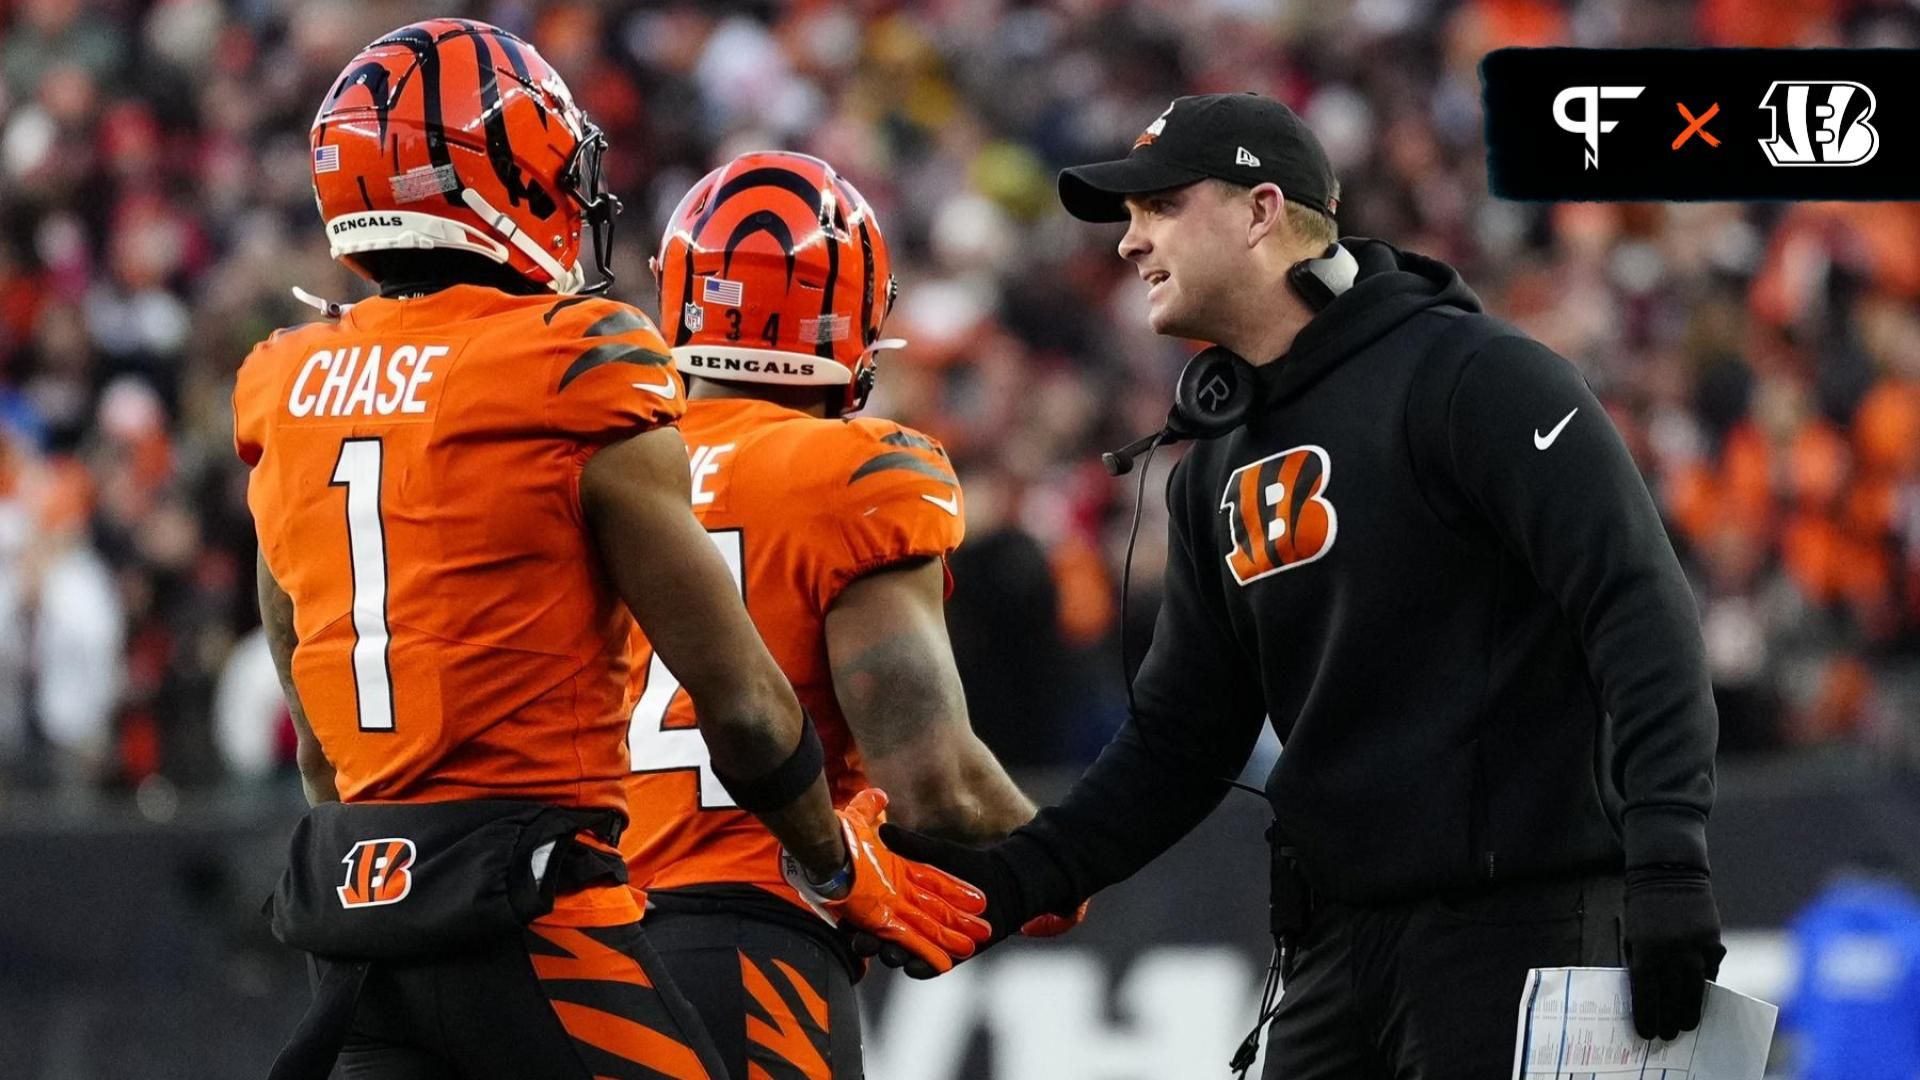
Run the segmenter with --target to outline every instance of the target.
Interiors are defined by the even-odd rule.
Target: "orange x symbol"
[[[1696,133],[1712,147],[1718,147],[1721,141],[1704,129],[1705,124],[1718,113],[1720,107],[1716,101],[1703,114],[1696,118],[1684,104],[1676,102],[1676,107],[1685,120],[1690,123],[1671,144],[1671,149],[1677,150]]]

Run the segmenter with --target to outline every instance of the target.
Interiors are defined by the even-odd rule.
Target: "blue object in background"
[[[1852,877],[1834,883],[1795,920],[1790,930],[1802,964],[1794,991],[1782,1014],[1783,1027],[1796,1037],[1799,1080],[1915,1080],[1920,1077],[1920,900],[1899,883],[1884,879]]]
[[[9,387],[0,384],[0,430],[0,437],[5,437],[10,431],[23,440],[37,452],[46,448],[46,426],[38,411],[28,397]]]

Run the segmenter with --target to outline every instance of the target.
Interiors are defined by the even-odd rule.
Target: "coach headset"
[[[1174,400],[1162,429],[1101,456],[1108,473],[1117,477],[1133,470],[1136,458],[1145,455],[1148,465],[1157,447],[1184,440],[1219,438],[1244,424],[1252,412],[1259,394],[1254,365],[1230,350],[1216,344],[1194,355],[1185,366],[1175,384]],[[1296,263],[1286,273],[1287,285],[1317,314],[1352,287],[1358,275],[1358,261],[1341,244],[1332,243],[1321,256]],[[1120,603],[1120,647],[1122,672],[1131,713],[1133,706],[1133,673],[1128,667],[1127,607],[1132,559],[1140,522],[1147,469],[1143,468],[1137,487],[1124,562]],[[1236,787],[1246,786],[1227,780]]]
[[[1148,466],[1157,447],[1188,439],[1213,439],[1229,433],[1248,421],[1260,395],[1253,365],[1231,350],[1215,345],[1195,354],[1186,364],[1176,382],[1173,402],[1163,429],[1101,456],[1108,473],[1116,477],[1132,471],[1136,458],[1145,454]],[[1286,274],[1287,285],[1317,314],[1353,285],[1359,273],[1356,259],[1343,246],[1334,242],[1321,256],[1294,264]],[[1282,985],[1281,973],[1291,964],[1276,929],[1276,948],[1263,981],[1259,1017],[1227,1065],[1243,1080],[1257,1057],[1260,1035],[1277,1011]],[[1122,671],[1130,715],[1134,712],[1133,673],[1128,666],[1128,598],[1132,560],[1139,527],[1147,469],[1143,466],[1135,497],[1121,585],[1119,645]],[[1265,792],[1223,775],[1221,782],[1265,799]],[[1269,887],[1276,897],[1283,886],[1276,859]]]
[[[1246,422],[1258,395],[1253,366],[1245,359],[1218,344],[1195,354],[1186,364],[1176,382],[1173,402],[1163,429],[1102,455],[1102,461],[1110,475],[1121,476],[1133,470],[1135,459],[1162,445],[1189,439],[1210,439],[1225,435]],[[1290,288],[1317,314],[1353,285],[1359,271],[1356,259],[1342,246],[1335,242],[1319,257],[1298,262],[1289,269],[1285,278]]]

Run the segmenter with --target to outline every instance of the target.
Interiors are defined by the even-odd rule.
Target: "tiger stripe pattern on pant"
[[[712,1049],[701,1052],[708,1040],[693,1011],[670,985],[659,986],[651,973],[660,967],[635,924],[602,928],[576,928],[535,924],[525,929],[528,955],[541,987],[591,1075],[609,1080],[721,1080]]]
[[[799,971],[778,957],[769,958],[771,972],[755,962],[744,950],[739,953],[742,982],[748,1003],[746,1022],[748,1080],[832,1080],[828,1002]]]

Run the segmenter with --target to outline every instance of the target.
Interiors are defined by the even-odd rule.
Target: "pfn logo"
[[[1878,151],[1878,131],[1867,122],[1877,107],[1873,92],[1861,83],[1846,81],[1774,81],[1759,105],[1770,114],[1772,135],[1759,144],[1773,166],[1858,166],[1872,159]]]
[[[402,837],[359,841],[341,861],[348,866],[345,883],[336,889],[343,908],[369,907],[397,903],[410,893],[412,881],[410,869],[416,858],[416,848],[411,840]]]
[[[1219,507],[1227,515],[1233,546],[1225,560],[1237,583],[1244,586],[1273,574],[1310,563],[1324,556],[1333,544],[1337,528],[1336,508],[1324,498],[1330,478],[1330,458],[1323,448],[1309,444],[1263,458],[1235,470],[1228,478]]]
[[[1562,130],[1583,136],[1587,144],[1584,160],[1584,169],[1597,169],[1599,140],[1601,134],[1613,131],[1620,121],[1600,119],[1600,102],[1605,99],[1636,99],[1644,90],[1645,86],[1586,86],[1568,88],[1560,92],[1553,104],[1554,119]],[[1582,115],[1577,118],[1570,115],[1569,106],[1576,100],[1584,103]]]

